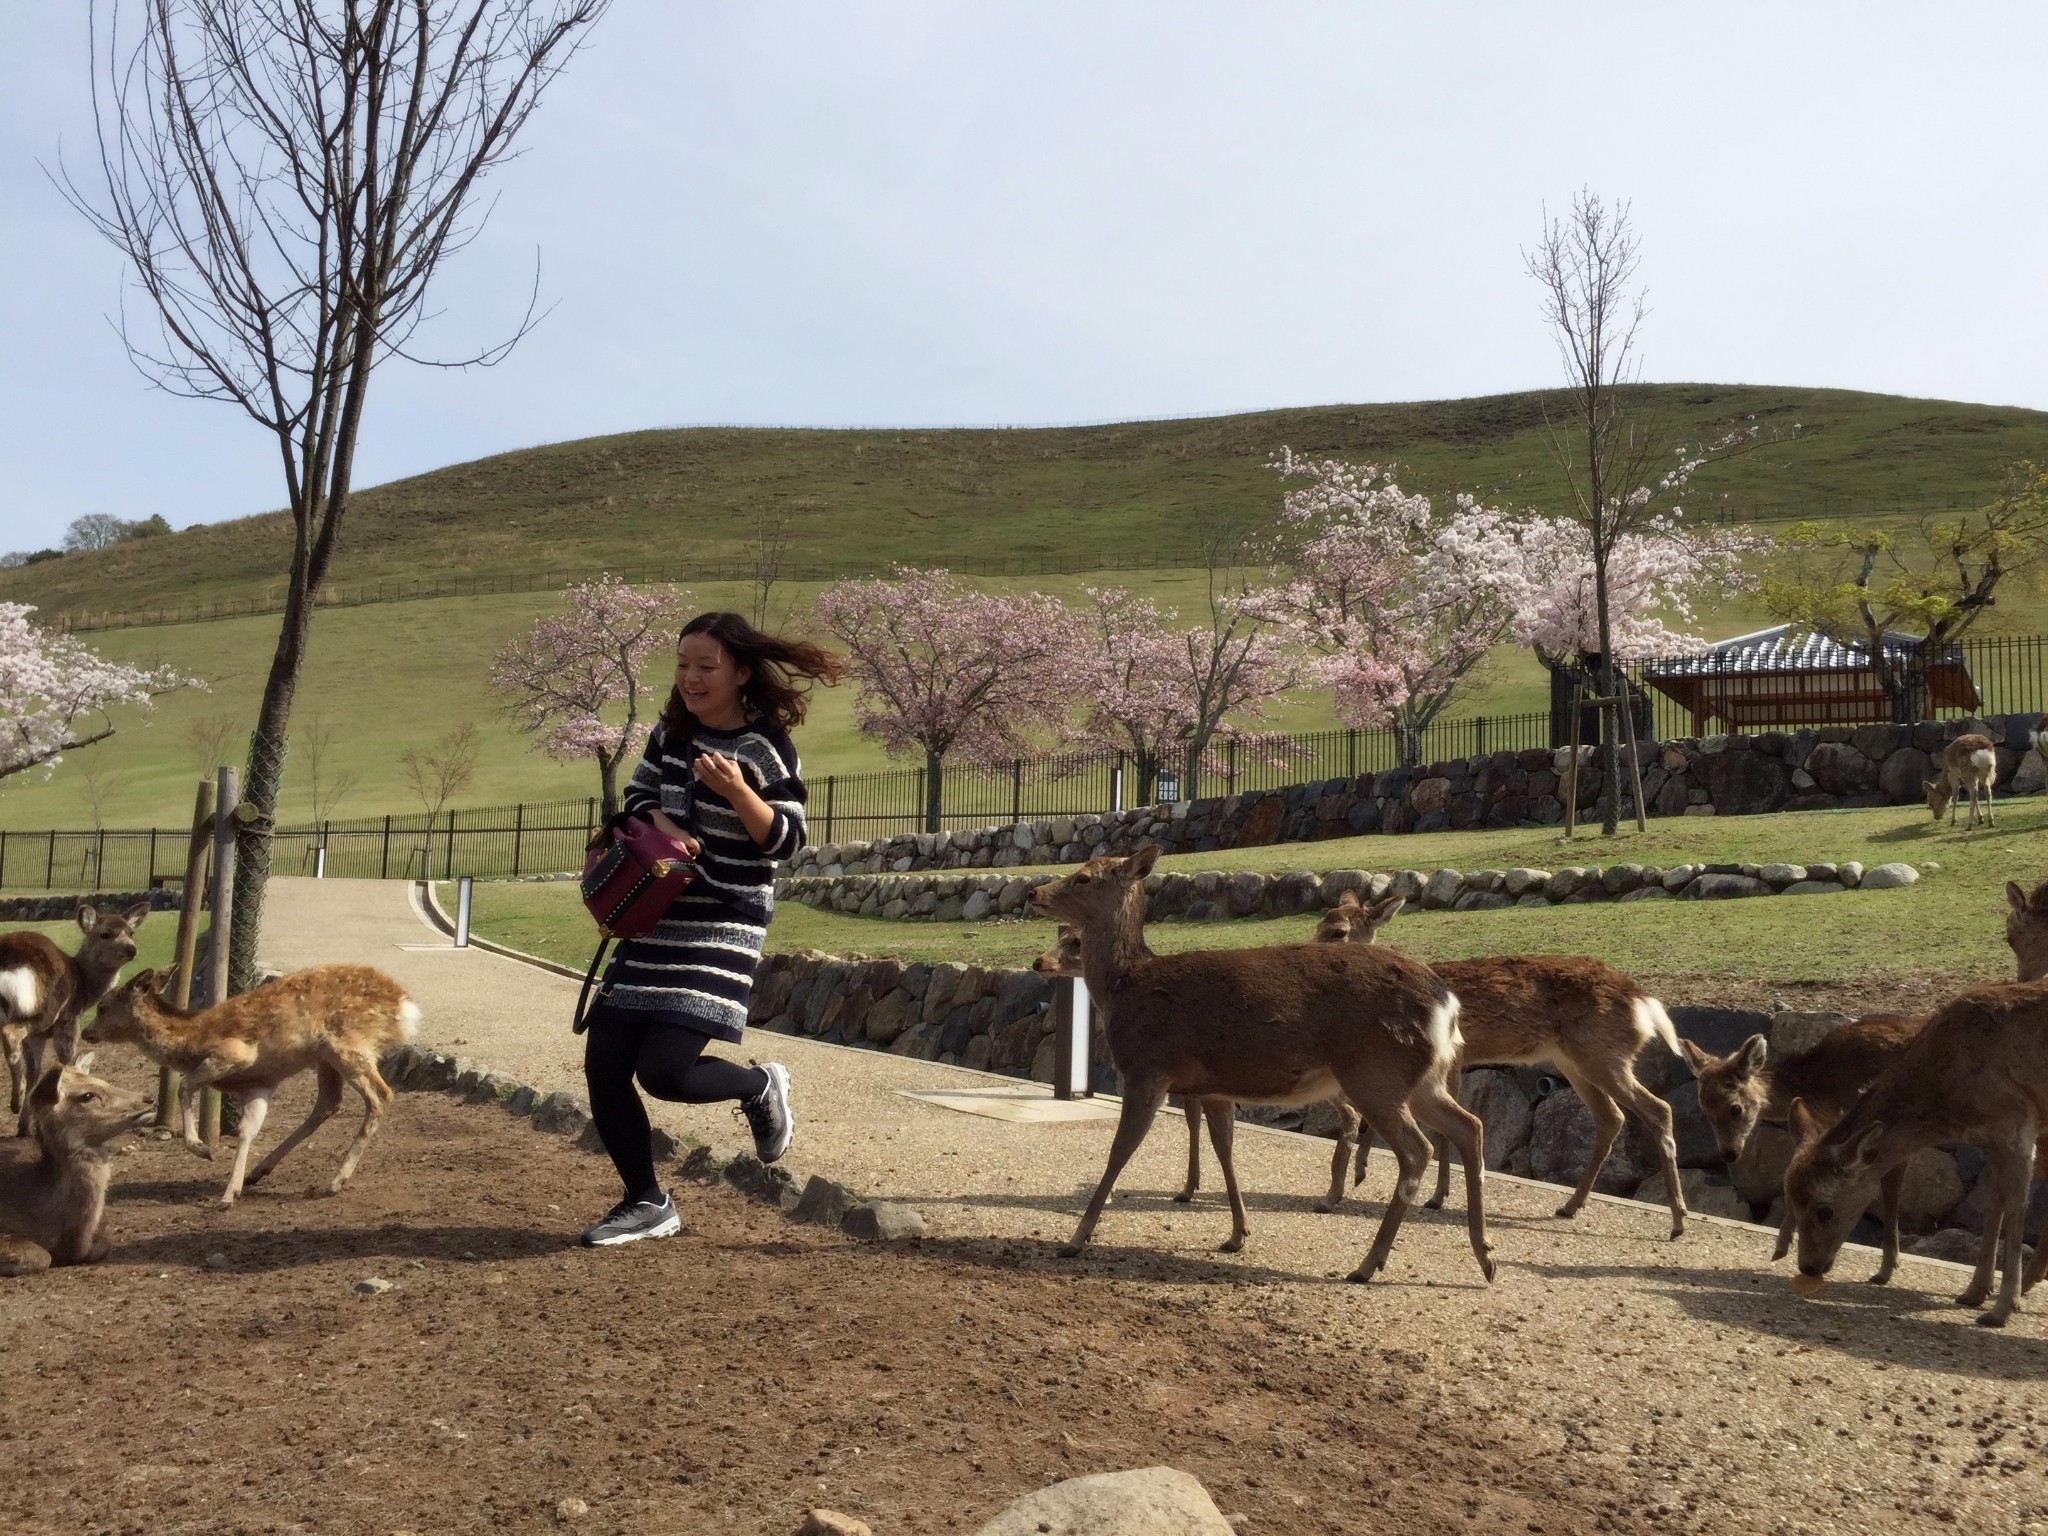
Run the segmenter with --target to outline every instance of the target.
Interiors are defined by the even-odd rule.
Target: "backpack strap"
[[[607,934],[601,938],[583,982],[572,1023],[572,1033],[579,1035],[585,1032],[588,1026],[587,1007],[593,985],[608,948],[612,942],[611,935]]]

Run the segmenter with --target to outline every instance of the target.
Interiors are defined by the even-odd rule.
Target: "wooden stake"
[[[1647,834],[1646,814],[1636,735],[1633,724],[1633,717],[1625,674],[1616,670],[1618,693],[1616,704],[1621,713],[1628,750],[1636,816],[1639,832]]]
[[[1570,841],[1575,834],[1581,735],[1581,716],[1583,680],[1574,680],[1570,720],[1570,754],[1566,780],[1567,790],[1565,798],[1565,840]]]
[[[209,1003],[216,1005],[228,997],[229,957],[234,896],[234,812],[239,801],[237,775],[233,768],[224,766],[217,770],[218,785],[213,822],[212,914],[209,932]],[[200,1136],[209,1147],[217,1144],[220,1136],[221,1103],[218,1089],[208,1088],[202,1091],[200,1111]]]
[[[189,1007],[195,966],[199,916],[205,892],[215,790],[212,781],[202,779],[198,785],[184,873],[181,907],[174,946],[174,977],[170,1001],[179,1008]],[[159,1128],[174,1128],[180,1074],[169,1067],[160,1068],[156,1123]]]

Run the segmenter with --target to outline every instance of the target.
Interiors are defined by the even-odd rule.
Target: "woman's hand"
[[[740,793],[748,789],[742,767],[738,761],[707,749],[694,759],[693,767],[696,778],[707,787],[729,801],[736,801]]]
[[[695,858],[701,847],[699,842],[659,809],[650,809],[648,814],[650,822],[665,834],[680,843],[689,857]]]

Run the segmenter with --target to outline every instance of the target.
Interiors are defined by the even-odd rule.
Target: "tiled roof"
[[[1864,648],[1847,646],[1816,633],[1795,634],[1788,624],[1717,642],[1696,656],[1658,660],[1645,667],[1646,677],[1861,670],[1869,664]],[[1923,643],[1920,638],[1903,632],[1885,632],[1884,647],[1887,652],[1918,650]]]

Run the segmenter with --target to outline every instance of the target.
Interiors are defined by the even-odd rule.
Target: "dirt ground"
[[[1888,976],[1872,981],[1822,982],[1753,978],[1710,977],[1684,973],[1644,973],[1635,978],[1645,990],[1671,1005],[1703,1005],[1771,1011],[1780,1006],[1801,1011],[1834,1011],[1853,1016],[1882,1012],[1931,1013],[1968,986],[1980,984],[1984,978],[1923,971],[1909,976]]]
[[[813,1502],[859,1514],[881,1535],[967,1533],[1018,1493],[1070,1475],[1166,1462],[1197,1475],[1248,1536],[1288,1533],[1919,1530],[1957,1518],[1974,1530],[2047,1530],[2047,1359],[2036,1318],[2000,1337],[1924,1320],[1930,1298],[1883,1292],[1854,1313],[1790,1310],[1782,1289],[1658,1256],[1634,1268],[1497,1286],[1469,1337],[1374,1323],[1342,1283],[1106,1244],[1078,1263],[1055,1259],[1050,1241],[937,1238],[905,1247],[866,1246],[789,1220],[725,1187],[679,1187],[686,1234],[666,1242],[584,1253],[572,1233],[613,1197],[607,1165],[496,1110],[405,1094],[345,1196],[305,1199],[337,1158],[347,1128],[333,1125],[229,1214],[211,1208],[224,1172],[167,1141],[139,1141],[117,1166],[110,1263],[0,1284],[0,1529],[15,1533],[429,1533],[479,1528],[788,1536]],[[1717,1339],[1733,1364],[1693,1394],[1664,1334]],[[1896,1368],[1884,1396],[1857,1389],[1863,1370]],[[271,1118],[288,1127],[309,1097],[286,1090]],[[373,1275],[395,1288],[361,1299],[352,1287]],[[571,1523],[556,1512],[571,1497],[590,1509]]]

